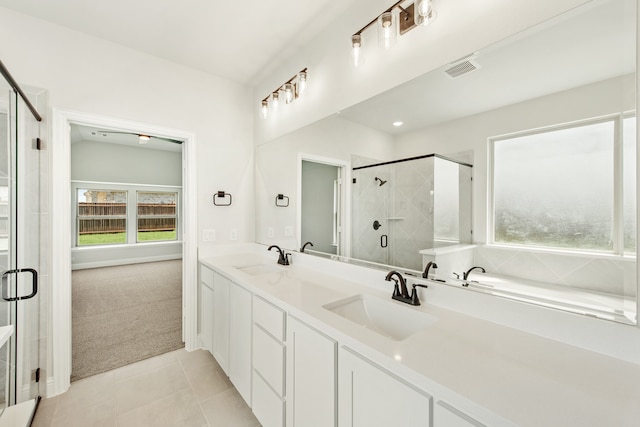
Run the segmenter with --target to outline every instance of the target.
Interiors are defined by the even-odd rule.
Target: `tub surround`
[[[599,426],[603,425],[634,426],[640,417],[640,364],[615,358],[542,337],[541,330],[531,326],[530,333],[517,329],[522,323],[514,322],[516,329],[460,313],[471,305],[490,301],[490,296],[453,288],[429,281],[429,289],[420,291],[421,307],[406,307],[407,310],[419,310],[437,318],[436,322],[401,341],[395,341],[360,326],[328,310],[322,306],[358,294],[391,301],[392,285],[384,280],[384,271],[348,265],[301,254],[294,254],[292,265],[275,271],[253,272],[241,267],[276,264],[276,254],[269,254],[261,245],[244,245],[237,254],[228,253],[221,255],[201,254],[200,262],[336,340],[341,347],[346,346],[439,399],[446,400],[478,420],[489,425],[522,426],[562,425]],[[501,301],[529,318],[528,310],[553,311],[510,301]],[[542,326],[549,327],[552,317],[541,320]],[[628,359],[634,359],[633,348],[627,352]],[[610,323],[586,318],[579,321]],[[510,310],[506,309],[504,318],[508,323]],[[604,330],[594,327],[595,335],[601,334]],[[487,303],[486,310],[492,312],[492,305]],[[558,329],[571,330],[565,324]],[[622,325],[612,325],[621,328],[634,328]],[[565,316],[582,317],[564,313],[560,313]],[[479,316],[492,320],[491,315]],[[411,278],[410,283],[421,280]]]

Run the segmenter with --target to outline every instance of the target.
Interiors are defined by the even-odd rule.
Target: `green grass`
[[[79,246],[100,245],[126,243],[126,233],[105,233],[103,234],[84,234],[79,236]],[[177,239],[177,234],[175,230],[172,231],[139,232],[138,233],[138,241],[141,242],[164,241],[172,241]]]
[[[153,241],[171,241],[177,239],[177,235],[176,230],[171,231],[158,231],[150,232],[152,231],[142,232],[138,232],[138,242]]]

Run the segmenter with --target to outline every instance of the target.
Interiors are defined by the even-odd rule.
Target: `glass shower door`
[[[29,425],[39,400],[40,360],[40,302],[38,288],[38,273],[40,262],[40,162],[38,137],[39,125],[12,90],[7,85],[0,85],[0,364],[0,425],[9,425],[19,427]]]

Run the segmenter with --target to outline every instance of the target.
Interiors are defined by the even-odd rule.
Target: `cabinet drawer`
[[[281,397],[284,396],[284,377],[285,349],[282,344],[277,341],[258,326],[254,325],[253,336],[253,367],[264,379]]]
[[[255,323],[259,325],[265,330],[284,343],[285,337],[285,312],[282,310],[259,297],[254,297],[253,317]]]
[[[276,395],[259,374],[254,373],[253,378],[253,382],[252,409],[256,417],[263,427],[284,427],[284,402],[280,397]]]
[[[200,278],[201,282],[208,286],[209,288],[213,288],[214,282],[214,274],[212,270],[205,266],[201,264],[200,267]]]

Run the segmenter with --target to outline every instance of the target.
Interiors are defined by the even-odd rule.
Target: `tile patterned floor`
[[[67,393],[42,401],[36,415],[33,427],[178,427],[259,427],[259,423],[210,353],[202,350],[191,352],[182,349],[74,382]]]

